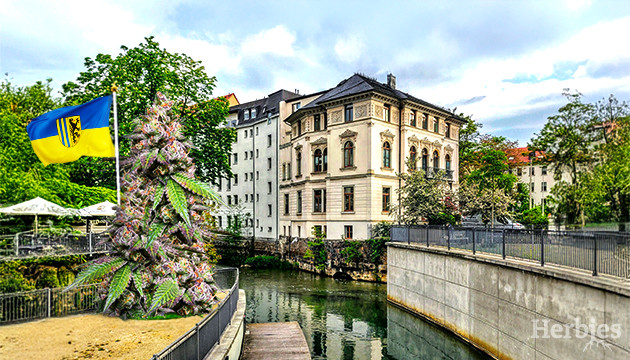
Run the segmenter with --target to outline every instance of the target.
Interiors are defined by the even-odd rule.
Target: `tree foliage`
[[[231,175],[228,158],[235,135],[234,129],[218,126],[223,124],[228,111],[227,101],[223,99],[212,100],[212,92],[216,79],[208,76],[200,62],[196,61],[184,54],[171,53],[160,47],[153,37],[149,37],[135,48],[121,47],[121,53],[114,57],[107,54],[99,54],[93,59],[89,57],[85,59],[85,71],[81,72],[77,79],[62,85],[67,105],[82,103],[110,93],[112,85],[117,85],[118,116],[121,156],[128,156],[130,149],[130,140],[125,138],[134,129],[133,120],[143,115],[146,109],[156,100],[159,91],[174,101],[172,112],[178,115],[184,126],[183,133],[191,138],[195,147],[191,153],[197,166],[197,175],[204,181],[214,181],[220,177],[227,177]],[[83,158],[73,164],[71,175],[75,182],[85,184],[93,184],[115,188],[114,162],[96,161],[90,158]]]
[[[104,310],[126,318],[174,312],[180,315],[197,314],[207,312],[215,301],[215,288],[210,265],[204,249],[204,240],[211,237],[206,215],[210,209],[211,201],[219,201],[211,187],[194,179],[195,168],[189,155],[191,144],[186,142],[176,116],[171,111],[172,102],[168,102],[159,92],[156,102],[149,110],[143,121],[138,122],[134,131],[130,136],[131,142],[130,156],[125,163],[125,173],[122,180],[123,192],[122,202],[110,231],[113,243],[113,251],[109,256],[99,259],[79,274],[72,287],[104,277],[106,284],[107,292],[103,294]]]
[[[52,164],[45,166],[40,162],[33,150],[25,127],[31,119],[61,106],[60,100],[52,96],[51,78],[45,82],[36,82],[33,86],[18,87],[5,80],[0,83],[0,203],[8,204],[22,202],[38,196],[63,206],[80,207],[91,205],[107,200],[115,201],[115,192],[109,189],[78,184],[71,182],[67,164]]]

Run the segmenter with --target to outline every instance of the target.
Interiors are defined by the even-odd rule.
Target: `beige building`
[[[397,173],[407,171],[405,163],[407,158],[414,158],[415,168],[424,168],[430,177],[439,169],[445,169],[449,183],[455,189],[458,177],[458,132],[463,120],[446,110],[396,89],[394,76],[388,74],[388,85],[362,75],[355,74],[335,87],[311,97],[287,100],[280,110],[280,118],[289,113],[281,127],[279,164],[280,174],[280,222],[279,227],[280,235],[295,237],[310,237],[314,227],[320,227],[330,238],[366,239],[370,237],[372,225],[381,221],[393,221],[391,206],[397,202],[396,190],[402,185]]]

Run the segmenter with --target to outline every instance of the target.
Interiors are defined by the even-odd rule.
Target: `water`
[[[404,360],[413,359],[489,359],[448,332],[386,302],[386,285],[369,283],[341,281],[304,272],[294,271],[241,269],[240,287],[246,291],[247,301],[246,318],[248,323],[297,321],[303,329],[313,359],[373,360],[386,359]]]

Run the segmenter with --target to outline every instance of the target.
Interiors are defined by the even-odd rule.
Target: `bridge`
[[[397,227],[392,228],[392,242],[388,243],[388,301],[417,314],[449,330],[471,344],[496,358],[505,359],[626,359],[630,357],[630,234],[586,233],[422,227]]]

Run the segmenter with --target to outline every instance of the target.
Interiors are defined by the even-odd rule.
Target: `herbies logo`
[[[559,339],[570,339],[574,337],[578,339],[589,339],[582,351],[591,350],[595,345],[595,348],[601,347],[612,351],[612,345],[606,339],[617,339],[621,337],[622,333],[622,329],[621,324],[597,324],[595,319],[591,318],[588,324],[582,323],[578,316],[572,324],[557,324],[550,325],[550,320],[533,320],[533,336],[530,338]]]

